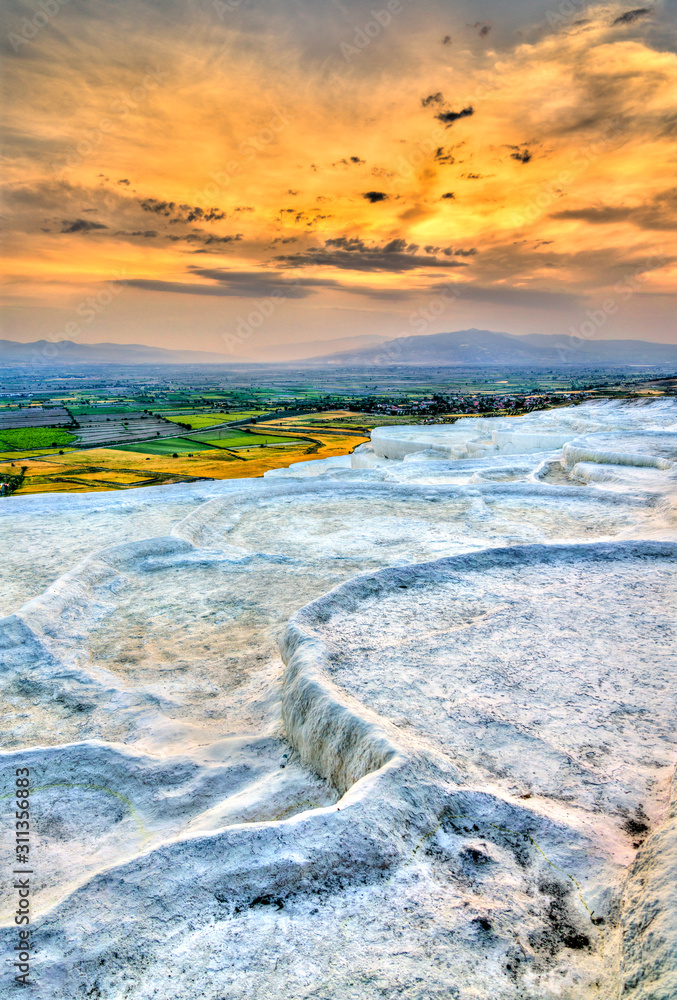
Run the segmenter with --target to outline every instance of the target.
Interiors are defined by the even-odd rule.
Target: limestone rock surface
[[[31,769],[33,987],[37,1000],[171,1000],[182,998],[497,1000],[612,998],[667,1000],[675,995],[674,901],[677,896],[675,801],[675,582],[677,547],[677,407],[672,399],[646,403],[592,403],[510,419],[464,419],[449,427],[382,428],[349,458],[302,463],[259,480],[203,483],[109,493],[8,498],[0,505],[4,619],[0,620],[4,858],[13,852],[11,790],[16,767]],[[13,997],[14,895],[5,881],[0,926],[5,964],[0,996]]]

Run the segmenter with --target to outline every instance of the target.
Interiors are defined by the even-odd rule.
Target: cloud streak
[[[314,267],[319,266],[349,271],[402,273],[434,268],[455,268],[469,266],[465,263],[448,258],[455,252],[440,251],[447,255],[447,259],[441,259],[429,253],[424,257],[417,255],[418,245],[408,244],[405,239],[397,238],[384,245],[370,245],[358,238],[341,237],[328,240],[323,248],[314,248],[292,254],[279,255],[274,258],[283,267],[291,268]]]
[[[74,220],[64,220],[62,226],[61,233],[86,233],[101,230],[109,228],[105,225],[95,221],[78,218]]]

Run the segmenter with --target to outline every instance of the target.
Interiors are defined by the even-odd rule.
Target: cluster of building
[[[583,391],[552,395],[547,393],[494,395],[438,395],[420,400],[400,400],[396,402],[379,400],[373,397],[353,401],[350,405],[350,409],[357,412],[380,413],[395,416],[421,416],[433,418],[450,414],[465,414],[522,413],[555,405],[584,399],[589,395]]]

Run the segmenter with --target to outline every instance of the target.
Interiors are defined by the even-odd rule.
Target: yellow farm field
[[[236,452],[214,449],[183,454],[176,458],[166,455],[152,455],[104,448],[69,452],[65,454],[40,458],[13,459],[14,465],[0,457],[0,478],[18,475],[25,468],[24,477],[14,496],[45,492],[82,492],[96,490],[122,489],[148,485],[157,485],[205,478],[211,479],[256,478],[271,469],[286,467],[295,462],[332,457],[349,453],[359,444],[366,440],[365,436],[331,434],[325,437],[318,433],[313,435],[314,441],[304,441],[285,447],[254,446]]]
[[[264,413],[267,411],[248,410],[250,411],[234,412],[189,413],[174,415],[168,415],[160,413],[166,420],[180,424],[185,423],[190,424],[193,430],[202,429],[215,425],[251,419]]]

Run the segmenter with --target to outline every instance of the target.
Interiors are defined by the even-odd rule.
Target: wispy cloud
[[[677,187],[656,194],[650,201],[635,206],[623,205],[599,205],[568,209],[553,213],[553,218],[560,220],[573,220],[586,222],[595,225],[606,225],[621,222],[627,222],[639,228],[649,230],[677,230]]]
[[[444,259],[429,255],[417,256],[418,245],[410,244],[404,238],[397,238],[384,245],[371,245],[357,237],[340,237],[328,240],[322,248],[313,248],[296,253],[276,256],[275,260],[283,266],[294,268],[318,266],[350,271],[401,273],[407,271],[411,272],[424,269],[464,267],[468,264],[448,258]]]
[[[651,8],[637,8],[625,12],[619,16],[612,22],[614,26],[619,25],[631,24],[643,17],[648,16],[651,12]]]
[[[78,218],[74,220],[64,220],[62,226],[61,233],[85,233],[100,230],[104,230],[108,228],[106,225],[95,221]]]
[[[677,207],[672,163],[677,155],[675,32],[660,5],[630,9],[614,2],[588,6],[583,17],[541,18],[535,0],[490,5],[476,23],[441,0],[406,7],[348,66],[339,45],[360,23],[354,3],[279,5],[270,0],[238,5],[236,17],[216,20],[211,3],[197,7],[170,0],[101,0],[100,5],[65,4],[39,35],[12,51],[12,101],[5,109],[4,240],[18,312],[51,329],[73,290],[108,281],[119,268],[148,310],[157,310],[156,328],[187,305],[169,295],[195,296],[195,321],[203,310],[221,309],[281,290],[290,301],[289,324],[314,323],[320,307],[327,324],[345,321],[333,308],[339,295],[348,314],[362,295],[379,322],[400,324],[410,298],[426,294],[434,275],[463,283],[463,297],[482,318],[492,305],[521,322],[525,302],[563,312],[585,296],[602,299],[624,261],[639,259],[653,241],[664,242],[666,258],[677,254]],[[674,287],[675,273],[668,268],[652,272],[645,295]],[[22,0],[7,0],[8,32],[31,16]],[[651,322],[667,330],[670,319],[657,304]],[[210,269],[187,270],[187,261],[215,264]],[[538,84],[548,100],[533,98]]]

